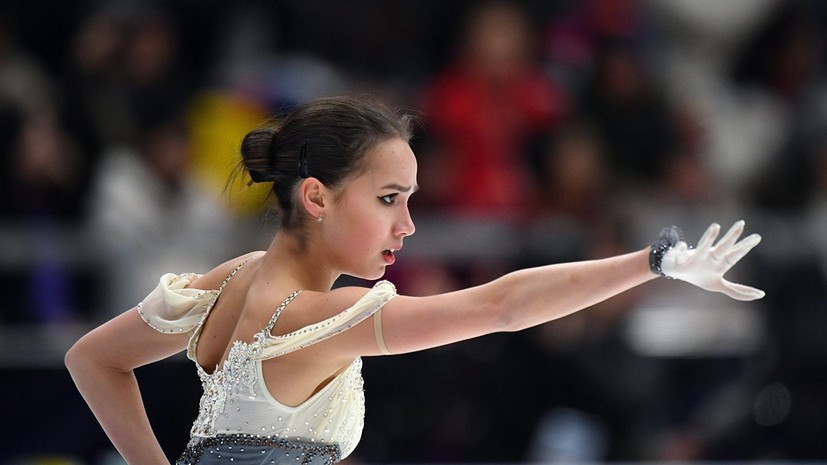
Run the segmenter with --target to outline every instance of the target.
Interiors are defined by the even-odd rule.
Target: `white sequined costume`
[[[178,463],[298,463],[333,463],[349,455],[360,439],[364,423],[364,393],[361,373],[362,361],[358,358],[345,370],[301,405],[294,407],[284,405],[270,395],[262,374],[262,361],[297,350],[338,334],[370,317],[397,294],[395,288],[389,281],[380,281],[362,298],[351,307],[325,320],[282,336],[272,336],[271,330],[282,310],[300,291],[293,293],[276,310],[269,324],[256,335],[251,343],[235,341],[225,363],[210,374],[196,362],[195,352],[202,327],[226,283],[235,273],[240,265],[217,290],[199,290],[186,287],[199,276],[192,274],[164,274],[157,287],[137,306],[141,316],[151,327],[162,332],[193,332],[187,348],[187,357],[194,361],[204,389],[197,418],[192,427],[190,444]]]

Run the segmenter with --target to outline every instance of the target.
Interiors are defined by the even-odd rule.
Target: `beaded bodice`
[[[237,397],[242,394],[242,390],[246,388],[245,394],[252,398],[257,398],[255,385],[259,378],[263,379],[260,375],[260,367],[254,362],[262,359],[262,343],[284,309],[301,291],[297,290],[285,299],[277,309],[269,323],[263,330],[255,335],[252,344],[238,340],[234,342],[223,365],[210,374],[197,362],[194,342],[191,358],[195,363],[203,390],[199,405],[199,413],[191,429],[191,438],[212,436],[216,434],[215,425],[220,413],[225,412],[225,405],[229,395],[230,403],[235,404]],[[241,263],[222,284],[210,307],[205,313],[204,320],[226,284],[244,263]],[[197,342],[203,322],[196,331],[193,338]],[[225,413],[225,418],[229,418],[229,413]]]
[[[251,344],[235,340],[223,367],[210,374],[197,364],[198,374],[202,384],[203,392],[199,405],[199,412],[191,430],[191,437],[208,437],[216,434],[215,425],[219,415],[225,411],[225,404],[229,394],[232,404],[236,403],[234,396],[240,395],[243,388],[247,388],[249,397],[256,397],[254,386],[257,374],[253,361],[260,356],[260,342],[257,341]]]
[[[261,373],[260,342],[255,340],[251,345],[240,341],[234,344],[222,369],[210,374],[199,368],[198,372],[204,389],[200,404],[199,414],[191,429],[191,446],[198,443],[201,439],[221,435],[243,434],[316,443],[339,444],[344,457],[353,450],[361,437],[365,414],[361,358],[357,359],[343,372],[321,390],[297,407],[285,406],[273,398],[266,389]]]
[[[394,286],[386,281],[380,281],[357,303],[328,319],[282,336],[273,336],[270,331],[283,310],[300,291],[294,292],[277,308],[269,324],[253,337],[251,342],[239,341],[233,342],[226,361],[210,374],[197,363],[195,354],[201,329],[227,282],[236,273],[239,265],[217,291],[200,291],[187,288],[181,281],[193,281],[198,275],[164,275],[158,287],[144,301],[139,309],[142,317],[152,327],[161,332],[193,331],[187,353],[194,362],[203,387],[198,416],[192,426],[190,446],[196,445],[208,438],[242,435],[270,440],[292,440],[310,443],[337,445],[343,458],[350,454],[360,439],[365,416],[363,382],[361,374],[362,361],[358,358],[324,387],[298,406],[288,406],[281,403],[270,394],[263,377],[262,362],[313,344],[344,331],[371,316],[396,294]],[[201,309],[191,308],[181,302],[182,294],[193,297],[193,304]],[[176,327],[177,315],[187,315],[187,325],[182,328]],[[197,313],[201,318],[193,325],[193,317]]]

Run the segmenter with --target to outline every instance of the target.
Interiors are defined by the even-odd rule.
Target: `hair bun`
[[[255,183],[269,182],[275,180],[272,176],[266,173],[256,170],[248,170],[251,180]]]
[[[243,164],[249,173],[252,181],[256,183],[273,181],[275,179],[273,158],[271,154],[271,147],[273,139],[278,131],[276,127],[263,127],[252,131],[245,136],[241,145],[241,153]]]

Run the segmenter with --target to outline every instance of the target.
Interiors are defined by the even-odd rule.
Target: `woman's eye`
[[[390,194],[383,196],[379,197],[380,201],[381,201],[386,204],[391,205],[395,203],[395,199],[397,195],[398,194]]]

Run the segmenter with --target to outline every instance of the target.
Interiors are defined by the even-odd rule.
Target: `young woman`
[[[414,229],[407,203],[417,188],[417,163],[409,144],[409,121],[370,99],[338,97],[315,100],[298,107],[275,126],[256,130],[246,136],[241,146],[242,162],[254,181],[272,183],[281,226],[268,249],[233,259],[204,274],[166,274],[141,304],[86,334],[66,353],[66,363],[77,386],[118,451],[131,464],[168,463],[148,422],[132,369],[186,350],[205,388],[188,446],[177,464],[335,463],[350,454],[358,443],[363,426],[364,410],[360,357],[419,351],[499,331],[518,331],[570,314],[662,275],[746,301],[763,297],[763,291],[726,281],[722,275],[761,240],[754,234],[738,242],[745,224],[738,222],[716,243],[720,227],[712,224],[695,249],[687,246],[674,227],[666,229],[652,247],[605,259],[552,265],[512,272],[484,285],[429,297],[400,296],[390,282],[380,281],[371,288],[331,287],[342,273],[370,280],[380,279]]]

